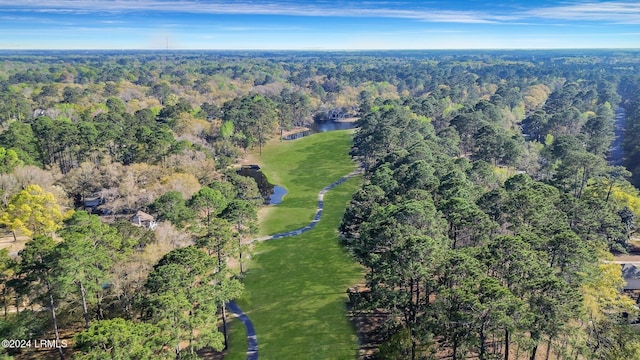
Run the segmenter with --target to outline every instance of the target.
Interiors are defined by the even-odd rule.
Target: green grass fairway
[[[254,257],[244,281],[246,294],[236,302],[249,317],[255,326],[258,339],[260,359],[356,359],[358,350],[357,337],[354,328],[345,315],[346,289],[361,280],[362,270],[358,265],[344,250],[336,234],[344,210],[352,195],[359,186],[360,178],[351,179],[329,192],[325,197],[325,212],[321,221],[313,230],[299,236],[269,241],[257,244]],[[247,346],[243,325],[238,321],[232,321],[229,352],[225,359],[245,359]]]
[[[362,268],[345,252],[336,233],[344,211],[353,194],[359,187],[362,178],[356,176],[325,194],[324,212],[318,225],[310,231],[298,236],[257,243],[249,269],[244,279],[245,289],[244,296],[236,301],[253,322],[257,333],[260,359],[356,359],[358,354],[357,336],[354,328],[345,315],[346,289],[362,279]],[[305,226],[312,218],[317,205],[317,193],[325,186],[355,169],[355,164],[349,160],[350,132],[336,131],[316,135],[297,141],[273,144],[264,151],[261,164],[272,182],[288,187],[289,193],[283,203],[273,210],[261,225],[268,229],[265,234]],[[235,319],[231,324],[229,351],[225,360],[245,360],[247,346],[243,325]]]
[[[305,226],[312,220],[317,204],[317,194],[325,186],[352,171],[356,168],[348,153],[351,146],[352,130],[345,130],[320,133],[294,141],[273,142],[264,148],[262,156],[257,157],[262,170],[272,183],[285,187],[288,192],[282,203],[269,210],[260,223],[260,235],[268,235],[280,232],[291,230]]]

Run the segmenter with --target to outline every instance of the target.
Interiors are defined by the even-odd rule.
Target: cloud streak
[[[608,2],[593,2],[577,2],[566,5],[528,10],[525,14],[531,17],[535,17],[549,19],[556,19],[574,21],[595,21],[626,24],[640,24],[640,3],[634,2],[620,2],[616,1]]]
[[[0,11],[23,12],[34,12],[60,14],[78,14],[97,13],[108,14],[149,12],[156,13],[179,13],[233,15],[272,15],[310,17],[361,17],[407,19],[426,22],[447,23],[528,25],[527,20],[538,19],[560,21],[595,21],[609,23],[640,24],[640,3],[628,1],[578,1],[543,7],[518,8],[517,6],[495,6],[490,10],[463,10],[451,8],[444,8],[442,4],[430,3],[417,4],[410,2],[358,2],[354,1],[340,2],[325,1],[320,3],[289,0],[269,1],[246,0],[242,1],[156,0],[127,1],[123,0],[23,0],[18,3],[14,0],[0,0]]]
[[[176,1],[156,0],[124,1],[81,0],[53,0],[49,1],[23,0],[18,6],[15,1],[5,0],[0,0],[0,9],[4,8],[12,12],[27,11],[58,13],[101,13],[152,12],[174,12],[208,14],[267,15],[274,15],[314,17],[364,17],[410,19],[421,21],[456,23],[495,23],[511,19],[511,16],[474,11],[465,11],[429,8],[406,8],[406,3],[385,2],[385,7],[375,7],[373,3],[350,2],[342,3],[338,6],[327,2],[323,4],[314,4],[289,1],[271,2],[255,1],[233,2],[215,1],[206,3],[193,0]]]

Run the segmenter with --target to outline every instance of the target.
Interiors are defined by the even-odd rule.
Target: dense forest
[[[251,251],[242,241],[256,236],[257,210],[263,203],[255,180],[238,175],[233,167],[243,156],[285,133],[337,117],[359,117],[351,155],[365,167],[364,182],[349,204],[340,229],[345,246],[366,269],[365,286],[351,295],[351,309],[362,314],[382,314],[384,319],[376,331],[381,340],[376,357],[383,359],[541,359],[640,359],[640,336],[632,326],[637,312],[633,299],[622,292],[621,266],[608,261],[632,249],[640,208],[640,160],[640,52],[628,51],[570,51],[296,52],[0,52],[0,222],[4,235],[0,257],[1,297],[0,335],[7,339],[54,338],[72,345],[53,349],[60,358],[190,359],[203,347],[222,351],[227,344],[225,303],[241,295],[244,254]],[[609,158],[619,109],[627,113],[621,162]],[[157,219],[151,230],[133,224],[127,219],[141,210]],[[33,349],[0,349],[0,358],[33,356]]]
[[[613,137],[615,105],[629,108],[625,138],[626,166],[636,171],[634,142],[637,138],[637,77],[602,71],[585,72],[581,66],[568,67],[563,83],[519,83],[465,102],[448,116],[442,111],[424,111],[433,95],[377,101],[360,120],[352,154],[367,164],[367,180],[354,197],[341,225],[346,245],[367,269],[366,289],[353,295],[357,308],[366,313],[373,311],[386,315],[379,358],[393,359],[452,358],[536,358],[543,347],[546,358],[632,359],[640,357],[638,333],[629,325],[636,311],[633,301],[621,293],[620,265],[608,263],[612,253],[626,252],[635,227],[638,192],[627,180],[631,173],[621,166],[611,166],[607,160]],[[538,95],[536,103],[528,105],[534,95]],[[526,95],[517,90],[528,88]]]

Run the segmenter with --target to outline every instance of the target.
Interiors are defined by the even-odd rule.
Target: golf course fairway
[[[318,193],[323,187],[356,169],[356,165],[348,155],[352,142],[352,130],[343,130],[320,133],[293,141],[271,142],[263,150],[263,154],[256,160],[271,183],[285,187],[288,192],[281,203],[266,210],[260,220],[260,235],[268,235],[303,227],[311,221],[316,210]]]
[[[361,178],[357,176],[348,180],[327,193],[324,198],[324,210],[321,220],[315,228],[301,235],[255,243],[253,254],[243,281],[245,288],[243,296],[236,301],[254,324],[258,340],[260,359],[353,359],[357,357],[358,348],[356,331],[346,316],[347,288],[360,281],[363,275],[361,268],[342,247],[337,231],[347,204],[360,185]],[[356,169],[356,165],[348,155],[351,144],[352,130],[321,133],[293,141],[273,142],[264,148],[258,163],[271,182],[285,187],[289,191],[282,203],[271,208],[260,221],[260,234],[266,235],[302,227],[310,223],[317,207],[318,192],[324,187]],[[242,323],[234,320],[231,325],[229,349],[225,359],[246,359],[247,343]]]

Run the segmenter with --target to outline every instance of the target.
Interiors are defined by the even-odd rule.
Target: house
[[[347,114],[345,113],[343,109],[333,109],[328,112],[328,119],[331,121],[338,121],[345,118]]]
[[[157,223],[154,218],[150,215],[142,211],[137,211],[135,215],[131,218],[131,223],[136,226],[139,226],[144,227],[150,230],[154,230],[157,225]]]
[[[104,204],[105,201],[103,196],[99,194],[95,194],[89,197],[85,197],[83,203],[85,210],[90,211],[92,211],[100,205]]]
[[[640,265],[633,263],[622,264],[622,275],[626,283],[623,290],[636,290],[640,289]]]

